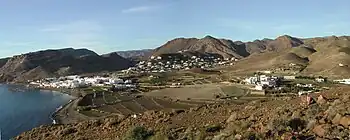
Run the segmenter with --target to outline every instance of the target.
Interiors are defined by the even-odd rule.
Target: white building
[[[263,90],[263,86],[261,85],[256,85],[254,89],[257,90]]]
[[[317,78],[314,80],[321,83],[326,81],[325,80],[324,78],[323,78]]]
[[[297,78],[294,76],[284,76],[283,78],[287,80],[293,80]]]
[[[343,83],[341,84],[346,84],[350,85],[350,79],[343,79],[339,80],[334,80],[334,82]]]

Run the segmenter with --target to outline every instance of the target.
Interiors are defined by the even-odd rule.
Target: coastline
[[[82,114],[77,111],[76,110],[77,107],[79,102],[83,99],[86,93],[83,92],[85,91],[75,90],[70,90],[69,88],[70,92],[66,92],[58,91],[64,94],[67,94],[75,98],[72,99],[67,103],[59,107],[56,111],[52,113],[51,118],[53,122],[53,124],[66,124],[78,122],[91,119],[91,117],[86,116]]]
[[[89,119],[90,118],[79,113],[75,110],[79,101],[81,100],[86,93],[83,91],[75,89],[52,88],[45,88],[23,83],[16,83],[10,82],[12,83],[0,83],[2,85],[8,85],[23,86],[23,88],[31,90],[31,89],[43,91],[48,90],[46,91],[59,92],[57,93],[64,94],[68,95],[73,98],[71,99],[67,103],[63,104],[58,107],[52,112],[50,116],[51,124],[65,124]],[[16,90],[20,90],[18,89],[13,89]]]

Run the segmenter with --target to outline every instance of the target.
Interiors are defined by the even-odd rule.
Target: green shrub
[[[125,135],[125,140],[146,140],[151,136],[153,135],[153,131],[150,131],[145,128],[146,127],[137,126],[133,128],[127,133],[126,137]]]
[[[215,132],[220,131],[221,127],[220,125],[210,125],[206,127],[206,132]]]

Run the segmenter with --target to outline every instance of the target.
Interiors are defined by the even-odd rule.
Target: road
[[[82,98],[82,97],[75,99],[66,105],[60,110],[56,113],[55,118],[59,124],[65,124],[77,122],[90,119],[90,117],[88,117],[76,111],[75,109],[77,106],[79,102]]]

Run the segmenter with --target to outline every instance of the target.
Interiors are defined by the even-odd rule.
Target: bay
[[[51,116],[54,111],[59,107],[69,102],[69,100],[74,99],[71,96],[57,92],[45,90],[29,89],[23,86],[15,85],[6,85],[0,84],[0,127],[2,139],[6,140],[16,136],[35,127],[46,124],[52,124]]]

